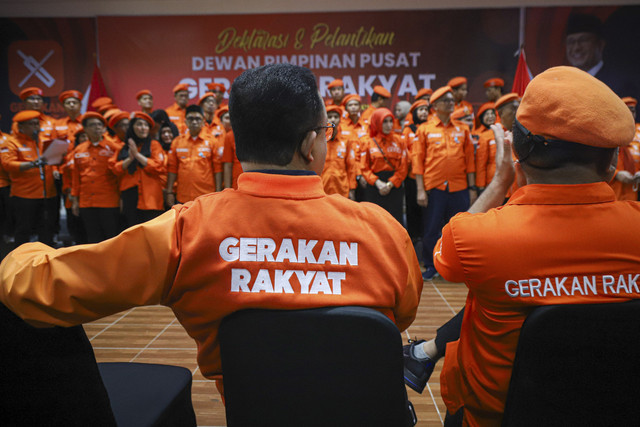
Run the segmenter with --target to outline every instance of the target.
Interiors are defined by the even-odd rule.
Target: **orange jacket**
[[[332,141],[327,141],[327,153],[322,176],[323,186],[326,194],[339,194],[345,197],[349,197],[349,189],[356,189],[356,177],[359,171],[358,162],[353,147],[352,141],[342,138],[340,132],[340,128],[338,128],[338,136]]]
[[[476,182],[476,186],[483,188],[489,184],[493,178],[496,168],[495,160],[496,148],[495,136],[491,129],[485,130],[479,134],[478,144],[475,156]]]
[[[441,378],[442,395],[449,412],[454,413],[464,405],[466,426],[500,426],[521,326],[532,307],[537,305],[619,302],[640,297],[640,246],[637,241],[640,231],[640,204],[633,202],[616,202],[614,193],[605,182],[591,184],[569,185],[528,185],[519,189],[506,205],[482,214],[459,213],[444,227],[441,239],[434,248],[435,269],[448,281],[465,283],[469,291],[459,340],[447,346]]]
[[[617,166],[616,167],[616,174],[622,170],[626,170],[632,174],[632,175],[640,170],[640,124],[636,124],[636,132],[633,140],[627,147],[620,147]],[[614,177],[610,183],[611,186],[616,194],[617,200],[638,200],[638,184],[623,184]]]
[[[199,367],[207,378],[217,378],[222,372],[217,334],[221,318],[244,308],[297,309],[330,306],[358,305],[375,308],[393,320],[402,331],[415,319],[423,283],[412,242],[404,229],[383,209],[371,204],[359,204],[339,196],[326,196],[320,177],[246,173],[239,178],[239,189],[209,194],[193,202],[175,207],[154,220],[131,227],[116,237],[97,244],[75,246],[56,250],[39,243],[24,244],[7,256],[0,266],[0,301],[32,325],[51,324],[68,326],[91,321],[135,306],[161,304],[171,307],[188,334],[197,342]]]
[[[118,160],[118,155],[122,149],[118,149],[109,162],[110,170],[119,178],[119,188],[121,192],[137,185],[138,189],[138,198],[137,209],[146,210],[164,210],[164,204],[163,189],[167,182],[162,182],[161,175],[166,174],[166,155],[162,147],[158,141],[152,140],[150,149],[152,154],[147,158],[147,164],[144,168],[138,167],[132,175],[122,167],[124,160]]]
[[[467,174],[475,172],[474,148],[471,136],[467,126],[453,119],[445,126],[438,116],[434,115],[431,119],[420,125],[417,130],[418,140],[413,147],[413,160],[412,164],[414,173],[423,175],[425,191],[433,189],[445,190],[448,184],[449,191],[453,192],[466,189],[468,185]]]
[[[221,159],[222,163],[232,163],[232,188],[237,189],[238,187],[238,179],[240,175],[243,171],[242,166],[236,155],[235,142],[233,131],[232,130],[225,133],[224,142],[223,153]]]
[[[55,121],[55,129],[54,138],[59,139],[65,139],[69,141],[73,142],[75,133],[82,125],[81,121],[79,120],[81,116],[77,117],[75,120],[71,120],[68,116],[63,118],[62,118]]]
[[[175,137],[168,155],[168,172],[177,174],[177,190],[176,199],[182,203],[193,200],[202,195],[216,191],[215,174],[223,170],[218,158],[214,153],[214,145],[210,135],[203,129],[194,140],[189,133]]]
[[[369,125],[369,121],[371,117],[371,116],[376,109],[376,108],[370,105],[369,104],[368,108],[361,113],[360,120],[361,121],[367,126]]]
[[[177,103],[174,102],[171,106],[166,107],[165,110],[171,122],[172,122],[177,126],[179,131],[181,135],[187,133],[187,128],[185,120],[186,110],[185,108],[180,108]]]
[[[362,175],[370,185],[374,185],[378,178],[376,174],[382,171],[391,171],[395,169],[395,173],[388,181],[392,182],[395,187],[399,188],[407,175],[408,169],[408,156],[406,147],[402,138],[398,135],[392,132],[386,139],[375,138],[377,145],[371,136],[366,136],[361,139],[361,149],[364,154],[362,168]],[[388,164],[380,149],[382,149],[389,163]]]
[[[10,180],[9,175],[0,162],[0,188],[8,186],[12,183]],[[8,152],[8,149],[6,145],[11,135],[0,132],[0,156],[2,156],[4,152]]]
[[[43,144],[42,140],[36,144],[32,139],[21,133],[18,133],[12,137],[6,140],[6,151],[2,153],[2,164],[4,169],[8,172],[11,183],[11,196],[32,199],[43,199],[45,186],[44,188],[39,168],[32,168],[24,171],[20,171],[20,164],[24,162],[36,161],[43,152]],[[44,166],[46,191],[46,197],[50,198],[57,195],[53,175],[53,166]]]
[[[71,194],[78,198],[80,208],[110,208],[119,207],[120,199],[117,176],[110,169],[108,164],[117,151],[117,147],[108,140],[102,139],[96,146],[89,141],[86,141],[76,147],[72,153],[73,163],[71,170],[72,179]]]
[[[40,132],[39,137],[41,141],[45,142],[54,139],[55,135],[55,126],[57,121],[58,120],[54,118],[43,113],[41,113],[40,120]],[[13,122],[12,127],[12,135],[19,135],[18,124],[15,122]]]

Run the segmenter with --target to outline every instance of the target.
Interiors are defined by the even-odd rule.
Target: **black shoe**
[[[416,358],[413,354],[413,349],[416,345],[424,343],[425,339],[419,341],[415,341],[408,345],[403,346],[404,366],[404,378],[405,384],[418,393],[422,393],[434,369],[436,362],[429,358],[421,359]]]
[[[432,280],[439,275],[437,271],[434,267],[428,267],[425,272],[422,273],[423,280],[429,281]]]

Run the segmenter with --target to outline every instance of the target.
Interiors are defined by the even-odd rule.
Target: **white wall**
[[[0,0],[0,17],[84,17],[114,15],[169,15],[216,14],[242,14],[296,12],[324,12],[347,11],[448,9],[463,8],[492,8],[550,6],[584,6],[629,5],[638,4],[638,0],[617,0],[613,1],[599,0],[533,0],[529,1],[503,0],[312,0],[139,0]]]

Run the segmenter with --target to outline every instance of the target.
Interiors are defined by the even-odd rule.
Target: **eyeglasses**
[[[311,130],[317,132],[315,133],[320,133],[320,132],[323,128],[325,132],[325,136],[327,140],[332,141],[337,135],[336,125],[333,123],[329,123],[325,126],[321,126],[313,129]]]

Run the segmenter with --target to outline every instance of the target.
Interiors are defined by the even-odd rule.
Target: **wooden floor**
[[[85,325],[85,330],[92,343],[98,362],[127,362],[160,363],[183,366],[189,369],[193,375],[192,399],[197,418],[198,426],[226,426],[224,407],[213,382],[204,378],[197,367],[195,343],[190,339],[169,309],[161,306],[153,306],[134,309]],[[405,337],[432,338],[439,326],[453,316],[464,304],[467,288],[461,284],[453,284],[437,279],[432,282],[425,282],[420,306],[415,323],[404,333]],[[428,386],[421,395],[407,388],[410,399],[415,406],[420,426],[442,426],[445,411],[440,394],[439,376],[441,367],[439,362],[430,380]]]

